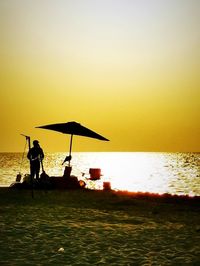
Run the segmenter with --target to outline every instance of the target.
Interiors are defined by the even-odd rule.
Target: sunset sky
[[[67,151],[69,144],[69,136],[50,131],[34,128],[37,126],[61,122],[76,121],[108,138],[111,142],[106,142],[80,137],[74,137],[73,150],[78,151],[200,151],[200,0],[0,0],[0,107],[0,121],[1,125],[0,136],[0,152],[23,151],[25,140],[20,134],[30,135],[32,139],[39,139],[44,151]]]

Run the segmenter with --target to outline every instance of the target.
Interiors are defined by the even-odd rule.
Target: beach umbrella
[[[73,136],[74,135],[82,136],[96,139],[104,141],[109,141],[109,140],[95,132],[83,126],[79,123],[72,121],[73,122],[62,123],[52,124],[41,126],[35,127],[45,129],[56,131],[65,134],[69,134],[71,135],[70,142],[69,157],[68,155],[63,163],[66,161],[69,161],[69,165],[70,165],[71,155],[72,146]]]

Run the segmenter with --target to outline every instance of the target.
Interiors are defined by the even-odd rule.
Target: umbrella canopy
[[[73,122],[62,123],[52,124],[41,126],[36,127],[39,128],[51,130],[66,134],[70,134],[71,136],[70,142],[69,159],[69,163],[71,158],[71,153],[72,145],[73,135],[77,135],[86,137],[93,138],[104,141],[109,141],[109,140],[95,132],[87,128],[76,122],[72,121]]]

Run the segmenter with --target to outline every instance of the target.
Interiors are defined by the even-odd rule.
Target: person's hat
[[[34,144],[39,144],[39,141],[38,140],[34,140],[33,143]]]

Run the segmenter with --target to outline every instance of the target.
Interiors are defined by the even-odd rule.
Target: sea
[[[179,195],[200,196],[200,153],[180,153],[146,152],[73,152],[71,161],[72,171],[71,175],[77,176],[79,180],[85,180],[87,188],[94,189],[102,189],[104,182],[110,182],[112,190],[120,190],[134,192],[145,192],[162,194],[166,193],[174,195]],[[21,173],[23,179],[29,172],[29,162],[25,153],[0,153],[0,186],[10,186],[15,180],[18,173]],[[62,163],[67,154],[62,152],[46,153],[43,163],[45,172],[50,176],[62,176],[64,172],[65,167]],[[96,181],[89,180],[89,168],[101,168],[101,179]]]

